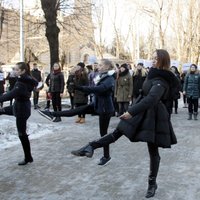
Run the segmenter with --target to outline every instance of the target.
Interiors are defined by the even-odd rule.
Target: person
[[[88,80],[88,76],[87,72],[85,68],[85,64],[82,62],[79,62],[75,68],[75,72],[74,83],[76,85],[84,86],[88,86],[89,82]],[[76,108],[82,106],[87,105],[88,101],[88,95],[82,91],[75,89],[74,92],[74,103]],[[84,124],[85,122],[85,115],[83,112],[82,114],[78,114],[78,117],[75,122],[80,124]]]
[[[174,113],[177,114],[178,114],[178,99],[180,99],[180,93],[182,89],[181,87],[181,83],[180,74],[176,66],[172,66],[170,69],[175,75],[179,81],[179,82],[178,86],[177,84],[173,91],[173,93],[171,97],[170,106],[170,113],[173,113],[173,105],[174,107]]]
[[[62,109],[61,103],[61,99],[63,96],[65,82],[64,84],[64,76],[62,72],[61,73],[61,68],[59,64],[60,63],[54,63],[52,71],[50,75],[50,79],[49,94],[47,95],[50,95],[52,99],[53,110],[56,111],[61,111]],[[62,118],[58,117],[54,119],[54,122],[60,122]]]
[[[50,81],[50,77],[51,73],[49,73],[46,78],[45,83],[47,85],[46,96],[46,105],[44,109],[47,110],[51,109],[50,108],[51,100],[51,96],[49,92]]]
[[[136,99],[140,94],[140,92],[142,88],[142,86],[146,78],[146,74],[147,76],[145,69],[143,67],[143,63],[138,63],[136,67],[135,73],[134,71],[132,78],[133,76],[133,85],[132,98],[132,102],[133,104]]]
[[[109,125],[110,119],[114,111],[114,107],[112,98],[114,91],[114,86],[115,82],[114,75],[115,71],[113,69],[113,65],[111,61],[107,59],[103,59],[99,65],[98,66],[99,75],[98,75],[94,81],[95,81],[95,86],[76,86],[76,89],[88,94],[93,93],[94,95],[93,102],[87,105],[83,105],[72,110],[68,110],[59,112],[51,112],[39,110],[38,111],[41,115],[51,120],[55,117],[60,116],[64,117],[69,117],[74,116],[81,113],[88,114],[95,114],[99,115],[99,126],[100,134],[102,137],[107,134],[108,127]],[[111,159],[110,155],[109,146],[105,145],[103,149],[104,150],[103,155],[103,156],[98,164],[99,165],[103,165],[107,164],[110,160]]]
[[[186,75],[184,83],[183,92],[187,97],[188,107],[188,120],[190,120],[192,119],[192,115],[194,115],[194,120],[197,120],[198,112],[198,100],[200,96],[200,76],[197,67],[197,65],[193,64],[190,65],[189,73]]]
[[[15,69],[15,73],[17,77],[17,80],[15,85],[13,89],[4,94],[0,97],[0,102],[9,101],[7,100],[15,99],[15,101],[13,105],[0,109],[0,115],[6,114],[7,115],[14,115],[16,118],[16,124],[19,138],[21,142],[23,148],[24,154],[24,159],[23,161],[18,163],[18,165],[25,165],[33,162],[33,157],[32,159],[30,144],[26,130],[27,128],[27,121],[31,114],[31,104],[30,100],[31,94],[34,88],[37,86],[38,82],[28,74],[27,70],[28,70],[26,63],[22,62],[20,62],[16,64]]]
[[[2,69],[2,67],[0,67],[0,96],[3,95],[4,91],[5,93],[4,86],[5,82],[4,73]],[[0,105],[0,107],[3,107],[3,102],[1,102]]]
[[[42,80],[41,72],[38,68],[37,63],[34,63],[33,65],[33,69],[31,71],[31,76],[37,80],[35,81],[41,82]],[[39,90],[35,88],[33,92],[33,99],[34,109],[37,109],[41,107],[38,106],[39,94]]]
[[[187,73],[185,70],[183,73],[182,71],[180,78],[181,78],[181,82],[182,90],[181,89],[183,98],[183,104],[184,104],[183,108],[188,108],[187,103],[187,99],[186,94],[183,94],[183,89],[184,85],[185,77]]]
[[[6,80],[10,81],[9,82],[9,86],[8,90],[10,91],[14,88],[17,78],[15,73],[15,69],[13,68],[12,67],[12,71],[8,73],[7,78],[6,76]],[[10,100],[10,105],[12,105],[13,99]]]
[[[67,90],[69,94],[70,99],[71,109],[74,109],[74,89],[73,85],[74,87],[74,82],[75,76],[73,72],[71,71],[70,70],[66,85]]]
[[[121,115],[128,110],[129,103],[131,99],[132,95],[133,85],[132,78],[129,72],[129,68],[127,64],[125,63],[121,65],[119,69],[119,73],[118,77],[116,81],[115,88],[115,97],[118,103],[119,109],[118,117],[119,116]]]
[[[77,150],[70,152],[76,156],[81,156],[92,157],[95,149],[104,147],[104,146],[112,143],[119,139],[123,134],[127,137],[133,142],[140,142],[138,141],[146,142],[148,148],[150,160],[150,171],[148,181],[148,187],[146,195],[146,199],[147,198],[153,197],[157,188],[156,180],[159,168],[160,162],[159,147],[166,148],[170,148],[172,144],[176,144],[177,142],[175,134],[173,130],[172,125],[170,119],[170,114],[165,104],[168,100],[168,97],[171,90],[177,82],[177,79],[173,73],[169,70],[170,66],[170,57],[167,51],[162,49],[157,49],[153,55],[153,67],[151,68],[147,78],[144,83],[142,88],[143,92],[137,99],[133,105],[128,109],[128,112],[124,113],[120,118],[121,120],[116,128],[113,133],[108,134],[101,138],[97,140],[90,142],[85,146]]]

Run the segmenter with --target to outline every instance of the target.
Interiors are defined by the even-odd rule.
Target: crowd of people
[[[31,154],[31,149],[26,128],[27,121],[31,114],[31,104],[30,99],[32,93],[33,99],[33,106],[41,115],[54,122],[61,122],[61,117],[68,117],[77,116],[75,123],[82,124],[86,122],[85,118],[87,114],[95,115],[99,115],[99,130],[101,138],[91,142],[79,149],[71,152],[74,156],[81,156],[92,157],[96,148],[103,148],[103,155],[98,164],[105,165],[111,160],[110,151],[110,144],[116,141],[123,135],[127,137],[131,142],[136,142],[141,141],[147,143],[150,161],[150,168],[146,198],[153,197],[157,188],[157,184],[156,180],[160,163],[159,147],[168,148],[177,143],[176,137],[173,130],[170,117],[172,113],[178,114],[178,100],[183,94],[184,107],[188,107],[188,120],[197,120],[200,94],[200,75],[197,65],[191,64],[189,71],[180,73],[176,66],[170,66],[170,57],[167,51],[162,49],[157,49],[153,55],[151,68],[145,68],[142,63],[138,63],[133,69],[129,63],[117,64],[113,64],[109,59],[103,59],[98,63],[86,66],[84,62],[80,62],[70,70],[66,83],[59,63],[54,63],[50,72],[44,81],[36,62],[30,70],[30,65],[23,62],[17,63],[14,69],[4,79],[4,73],[0,67],[0,115],[14,115],[16,118],[16,122],[18,133],[24,152],[24,159],[17,164],[24,165],[33,162],[33,158]],[[71,108],[63,111],[61,102],[64,94],[65,85],[70,98]],[[44,87],[43,82],[47,85],[46,98],[46,104],[45,108],[40,108],[39,104],[40,90]],[[117,126],[113,132],[108,134],[109,123],[112,116],[117,116],[120,120]],[[6,79],[9,83],[8,91],[5,92],[4,88]],[[3,107],[4,101],[10,101],[10,106]],[[52,101],[53,112],[50,107]]]

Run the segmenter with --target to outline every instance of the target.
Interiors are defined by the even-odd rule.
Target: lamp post
[[[20,0],[20,61],[23,62],[24,62],[24,28],[23,13],[23,0]]]

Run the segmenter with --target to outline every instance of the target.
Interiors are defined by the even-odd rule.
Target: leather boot
[[[198,120],[197,115],[199,114],[196,112],[194,112],[194,120]]]
[[[95,149],[103,147],[115,142],[118,138],[122,136],[122,134],[117,130],[116,130],[112,133],[108,134],[104,136],[98,140],[93,141],[91,142],[87,145],[83,147],[78,150],[72,151],[71,153],[76,156],[81,156],[92,157]]]
[[[188,118],[188,120],[192,120],[192,113],[189,113]]]
[[[148,198],[153,197],[155,194],[155,192],[157,188],[156,178],[158,173],[160,161],[160,157],[158,156],[152,156],[150,159],[150,172],[148,182],[148,188],[146,194],[146,196],[144,197]]]
[[[85,122],[85,118],[81,118],[79,122],[80,124],[84,124]]]
[[[21,142],[23,148],[24,154],[25,157],[23,161],[19,162],[18,165],[25,165],[34,161],[33,160],[31,153],[30,143],[27,135],[25,136],[19,136],[19,138]]]

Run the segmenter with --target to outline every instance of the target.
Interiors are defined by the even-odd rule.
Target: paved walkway
[[[33,111],[33,114],[29,121],[30,125],[36,123],[39,131],[49,128],[48,133],[36,138],[30,136],[34,161],[32,164],[25,166],[19,166],[15,163],[22,159],[22,151],[20,143],[8,148],[0,150],[0,199],[3,200],[103,200],[143,200],[147,187],[148,165],[148,157],[146,143],[131,143],[124,137],[111,146],[111,152],[112,160],[107,166],[101,167],[96,164],[102,155],[102,150],[97,150],[92,159],[75,157],[70,154],[71,150],[76,149],[99,136],[98,129],[98,117],[87,116],[85,125],[78,125],[74,123],[75,118],[66,118],[60,123],[52,123],[38,115],[37,111]],[[200,194],[200,120],[196,121],[187,121],[187,109],[180,108],[178,115],[172,115],[174,127],[178,140],[178,144],[171,149],[160,149],[161,161],[160,171],[158,177],[158,191],[153,199],[158,200],[200,200]],[[113,130],[119,120],[114,117],[111,122],[110,130]],[[14,124],[13,118],[7,117],[11,124],[0,124],[0,127]]]

